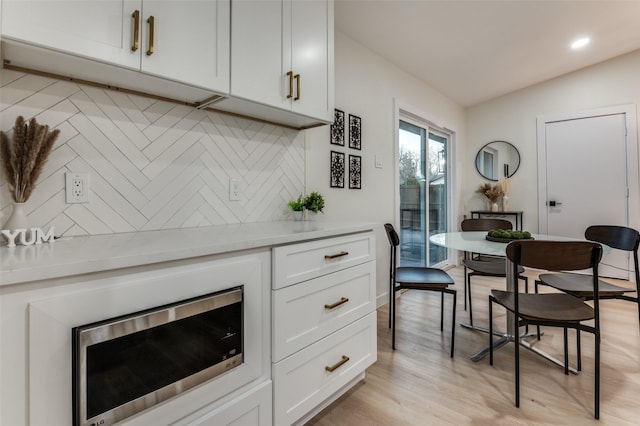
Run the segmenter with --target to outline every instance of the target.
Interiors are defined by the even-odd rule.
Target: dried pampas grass
[[[27,123],[22,116],[18,116],[13,129],[12,142],[4,132],[0,132],[0,149],[2,169],[8,183],[12,199],[17,203],[22,203],[28,200],[47,161],[53,146],[61,130],[49,131],[48,125],[39,125],[34,117]]]
[[[501,188],[502,194],[505,195],[509,192],[511,184],[511,179],[509,178],[503,178],[499,180],[499,184]]]
[[[496,203],[502,193],[501,188],[497,185],[491,185],[490,183],[486,183],[480,185],[475,192],[482,194],[492,203]]]

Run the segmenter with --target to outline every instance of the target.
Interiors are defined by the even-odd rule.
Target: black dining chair
[[[476,276],[495,277],[502,278],[506,277],[506,267],[504,258],[500,257],[482,256],[471,253],[465,253],[465,258],[461,261],[464,267],[465,287],[464,285],[465,311],[467,304],[467,297],[469,305],[469,323],[473,328],[473,316],[471,286],[471,277]],[[508,220],[492,218],[474,218],[472,219],[464,219],[461,223],[461,228],[462,232],[475,231],[506,230],[512,230],[512,223]],[[528,292],[528,279],[525,275],[520,275],[520,279],[525,280],[525,291]],[[524,267],[519,267],[519,275],[524,273]]]
[[[619,286],[600,279],[598,287],[600,300],[607,299],[619,299],[633,302],[637,304],[638,318],[640,325],[640,276],[638,254],[640,242],[640,233],[636,230],[628,227],[605,225],[595,225],[587,228],[585,232],[585,239],[601,243],[615,249],[629,252],[633,255],[636,289]],[[537,293],[539,284],[545,285],[586,300],[593,300],[594,295],[590,276],[584,274],[568,273],[550,273],[546,274],[540,274],[538,280],[535,281],[535,289]],[[635,292],[635,297],[626,295],[626,293]]]
[[[400,243],[399,237],[393,226],[389,223],[384,225],[390,245],[390,286],[389,293],[390,301],[389,320],[392,331],[392,349],[395,350],[396,300],[396,292],[404,289],[433,291],[441,293],[440,329],[444,330],[444,293],[451,294],[453,298],[452,307],[452,312],[450,356],[454,357],[455,326],[456,304],[456,290],[448,287],[454,285],[454,280],[444,271],[438,268],[424,267],[403,267],[397,266],[397,249]]]
[[[564,357],[565,375],[569,372],[568,365],[567,336],[569,327],[578,331],[585,331],[593,334],[595,343],[594,352],[595,373],[594,394],[594,418],[599,419],[600,389],[600,325],[598,287],[598,266],[602,256],[602,246],[596,242],[582,241],[542,241],[527,240],[510,242],[506,249],[507,258],[513,263],[513,282],[518,283],[517,267],[522,266],[553,271],[574,271],[590,269],[592,273],[589,277],[594,297],[592,307],[583,300],[565,293],[545,293],[541,294],[519,293],[517,286],[510,291],[492,289],[489,298],[489,308],[490,326],[489,330],[490,352],[490,364],[493,365],[493,306],[495,302],[514,314],[516,325],[514,334],[515,346],[515,406],[520,407],[520,359],[519,355],[520,341],[519,327],[526,324],[564,328]]]

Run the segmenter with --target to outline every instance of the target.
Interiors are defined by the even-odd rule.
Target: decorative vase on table
[[[294,222],[295,221],[301,221],[303,218],[303,211],[293,211]]]
[[[505,193],[502,198],[502,210],[505,211],[509,211],[509,198]]]
[[[13,202],[13,209],[12,213],[9,218],[2,227],[3,230],[8,230],[13,231],[17,229],[26,229],[25,238],[27,241],[30,240],[30,227],[28,219],[26,212],[26,203],[21,203]],[[19,244],[18,239],[15,243]]]
[[[491,206],[490,210],[493,212],[498,212],[499,210],[499,206],[497,202],[495,202],[491,204]]]

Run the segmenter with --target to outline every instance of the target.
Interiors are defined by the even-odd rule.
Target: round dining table
[[[466,231],[464,232],[450,232],[435,234],[429,238],[430,242],[436,245],[450,249],[473,253],[493,256],[506,257],[506,250],[507,242],[488,241],[486,231]],[[514,333],[518,331],[513,313],[507,310],[507,331],[493,333],[501,337],[493,343],[494,350],[499,348],[516,339]],[[522,334],[519,339],[520,345],[563,368],[565,363],[561,361],[536,347],[532,344],[531,339],[537,338],[537,334]],[[584,239],[542,234],[532,234],[532,238],[536,240],[563,241],[584,241]],[[506,258],[506,291],[512,291],[515,287],[513,269],[514,265]],[[488,355],[490,347],[488,346],[471,356],[471,360],[478,361]],[[488,333],[488,329],[461,323],[464,327]],[[604,254],[611,249],[603,245]],[[569,372],[578,373],[575,369],[570,367]]]

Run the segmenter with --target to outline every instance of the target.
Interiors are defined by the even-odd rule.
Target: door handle
[[[548,201],[547,204],[548,206],[553,207],[557,206],[562,205],[562,203],[554,201]]]
[[[290,71],[286,74],[289,78],[289,92],[287,96],[287,100],[288,99],[293,97],[293,83],[294,75],[292,71]]]
[[[296,97],[294,97],[294,101],[298,100],[301,98],[300,87],[301,82],[300,81],[301,79],[300,74],[296,74],[294,77],[295,80],[296,78]]]
[[[151,56],[154,52],[154,29],[155,23],[154,16],[150,16],[147,21],[149,25],[149,46],[146,55]]]
[[[140,25],[139,20],[139,14],[140,14],[139,10],[135,10],[132,15],[132,17],[134,21],[134,28],[133,41],[132,45],[131,50],[135,52],[139,47],[139,29]]]

